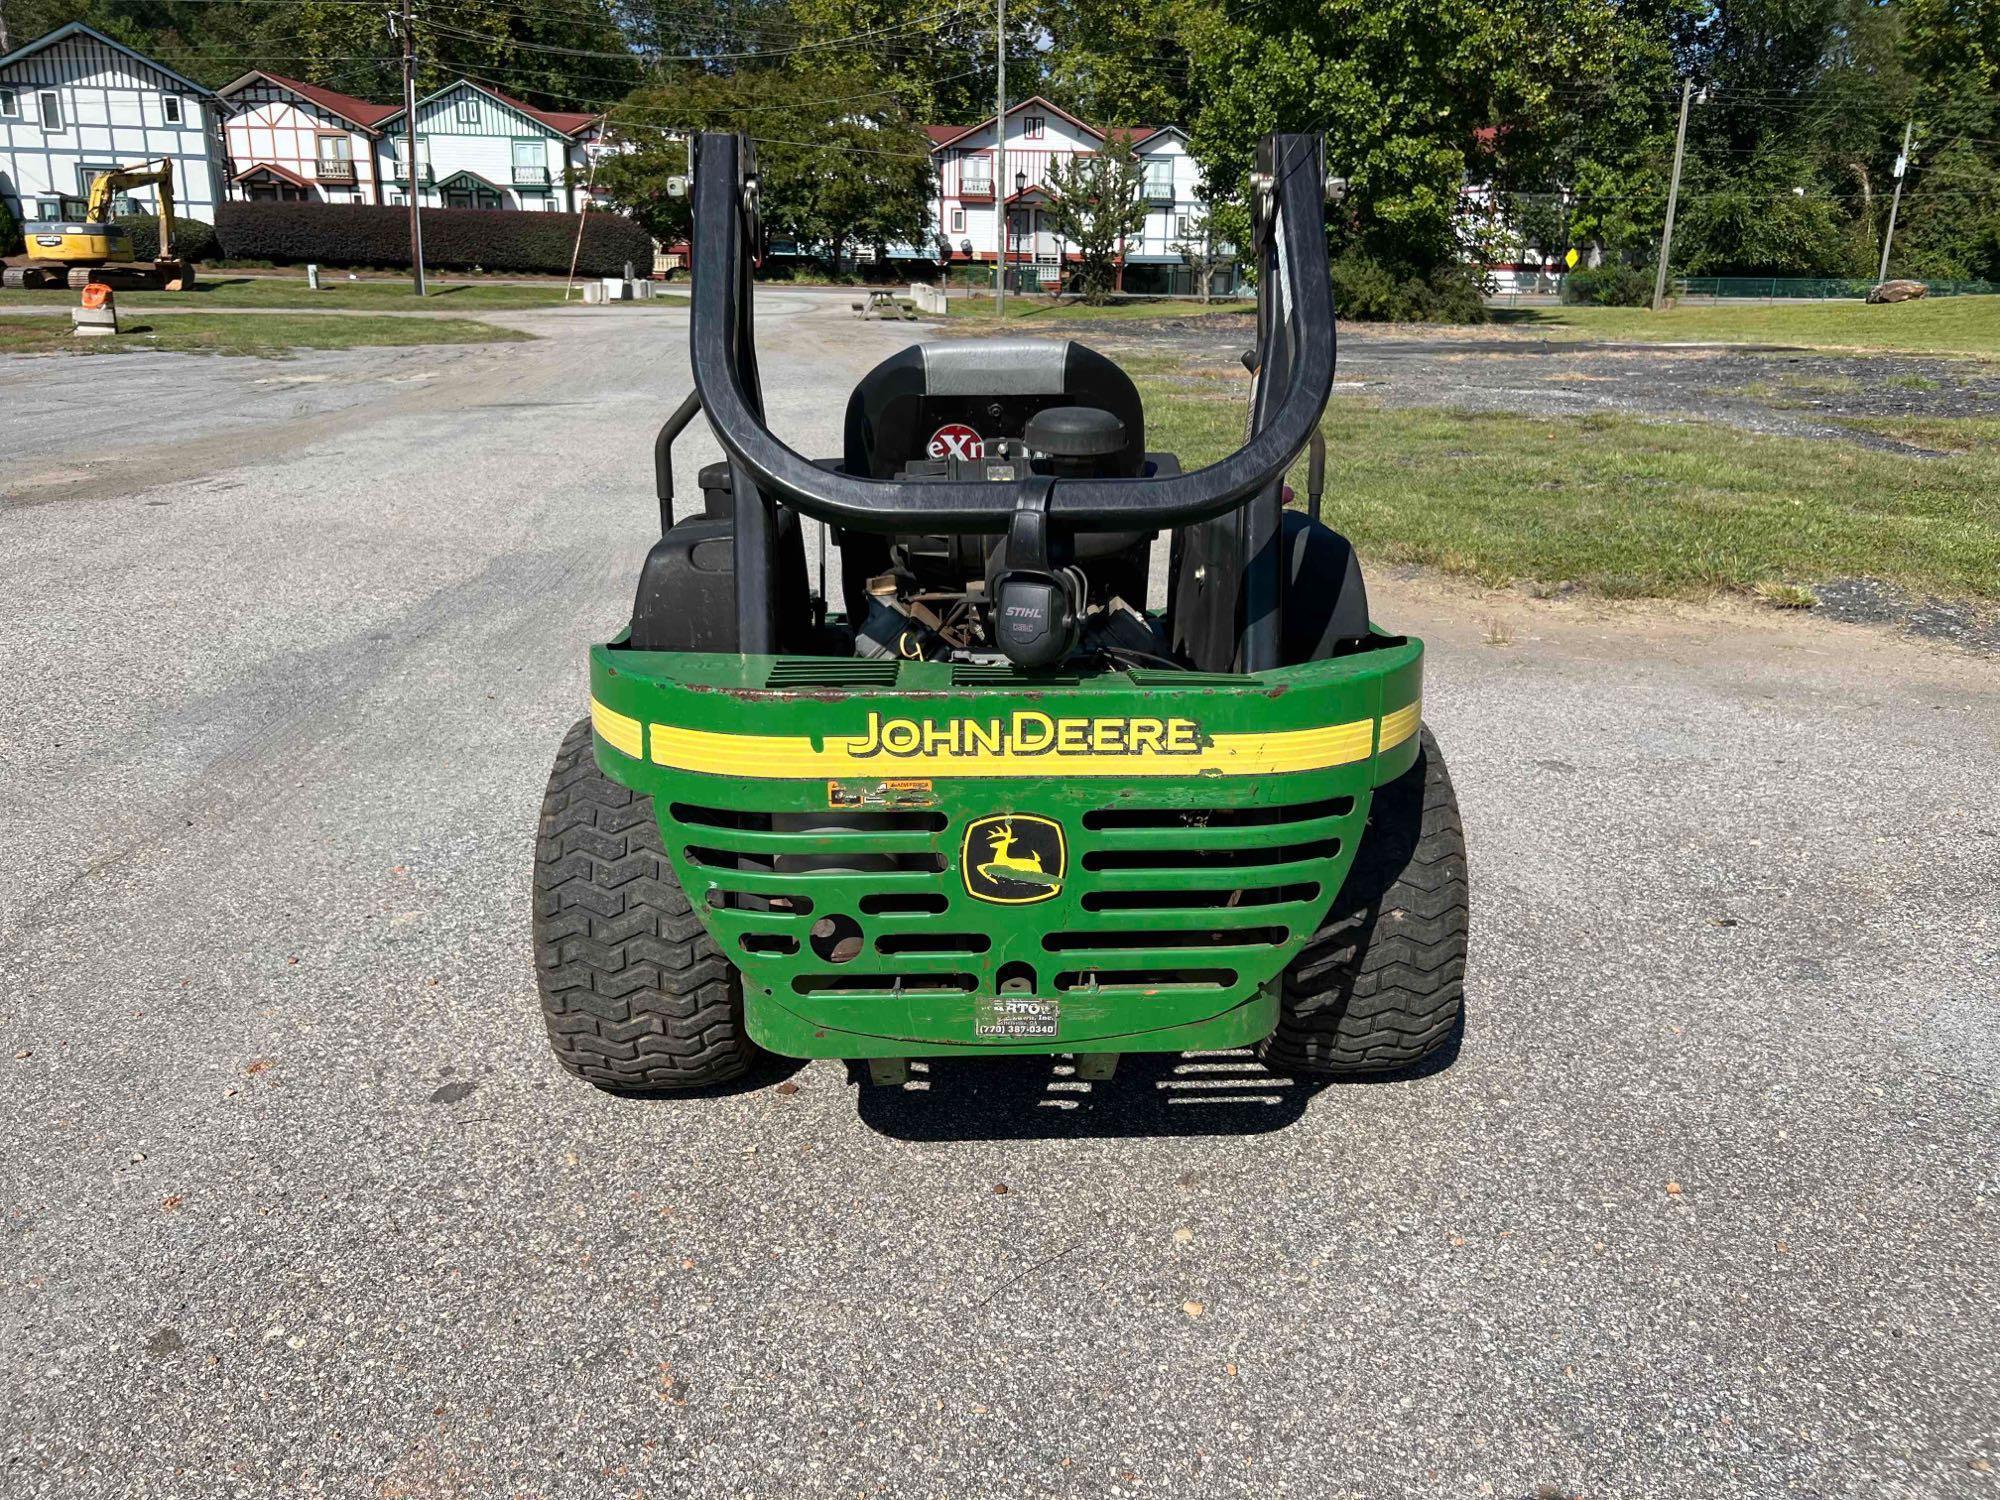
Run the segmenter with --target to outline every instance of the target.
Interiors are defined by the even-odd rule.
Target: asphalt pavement
[[[537,344],[309,353],[283,363],[160,355],[0,360],[0,1303],[0,1495],[69,1496],[1959,1496],[2000,1490],[2000,1289],[1996,1289],[2000,953],[2000,667],[1889,633],[1733,609],[1638,609],[1476,594],[1417,578],[1375,579],[1378,616],[1431,642],[1426,709],[1461,788],[1476,902],[1466,1035],[1444,1065],[1388,1083],[1306,1086],[1233,1054],[1129,1060],[1110,1083],[1083,1085],[1049,1062],[938,1065],[904,1091],[863,1090],[838,1063],[805,1064],[719,1098],[620,1102],[561,1074],[542,1039],[528,941],[531,840],[550,759],[585,702],[584,646],[619,626],[651,531],[650,432],[686,388],[685,312],[612,308],[503,315]],[[781,434],[828,453],[851,381],[913,333],[779,292],[760,303],[766,393]]]

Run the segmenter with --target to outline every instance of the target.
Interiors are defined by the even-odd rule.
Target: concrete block
[[[73,335],[83,337],[117,335],[119,331],[116,304],[108,300],[102,307],[80,307],[72,309]]]

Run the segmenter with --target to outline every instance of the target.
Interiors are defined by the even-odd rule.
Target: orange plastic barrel
[[[91,282],[84,287],[81,297],[82,307],[89,309],[103,308],[111,298],[112,288],[105,283]]]

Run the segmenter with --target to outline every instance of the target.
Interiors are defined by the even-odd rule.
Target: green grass
[[[1764,343],[1812,347],[2000,357],[2000,296],[1966,296],[1878,306],[1844,301],[1791,305],[1731,304],[1674,307],[1657,314],[1642,308],[1563,307],[1496,310],[1496,323],[1569,337],[1621,340]]]
[[[1079,320],[1118,320],[1197,316],[1217,313],[1253,311],[1254,303],[1241,300],[1217,300],[1207,304],[1179,299],[1122,301],[1093,306],[1071,299],[1057,303],[1046,297],[1029,294],[1009,294],[1006,303],[1006,320],[1031,319],[1047,322]],[[950,319],[996,324],[1000,321],[991,296],[952,296],[946,307]]]
[[[1940,417],[1843,418],[1842,424],[1935,451],[1967,454],[2000,453],[2000,416]],[[1992,512],[1993,524],[2000,527],[2000,500],[1996,500]]]
[[[1492,584],[1575,585],[1607,596],[1697,596],[1718,591],[1764,591],[1768,598],[1828,578],[1868,575],[1919,591],[1972,599],[2000,599],[2000,537],[1992,497],[2000,493],[2000,443],[1977,443],[1954,457],[1926,461],[1832,443],[1751,435],[1707,424],[1667,425],[1610,415],[1554,419],[1427,409],[1385,409],[1341,396],[1328,409],[1324,426],[1329,452],[1326,519],[1351,537],[1370,561],[1418,563]],[[1187,379],[1141,376],[1149,418],[1148,445],[1178,452],[1186,464],[1210,462],[1240,444],[1246,381],[1215,376]],[[1303,464],[1291,481],[1303,497]]]
[[[366,346],[397,346],[522,341],[532,336],[478,321],[446,317],[415,319],[356,314],[336,317],[233,316],[228,314],[187,314],[148,320],[127,307],[120,295],[122,333],[112,337],[75,338],[68,317],[0,319],[0,354],[51,352],[103,354],[146,350],[279,357],[299,348],[332,349]]]
[[[303,308],[368,311],[417,311],[447,313],[562,306],[562,283],[527,285],[448,283],[431,282],[428,297],[416,299],[407,280],[337,280],[338,273],[329,273],[319,293],[308,290],[303,276],[203,278],[188,292],[121,291],[116,294],[121,308],[176,307],[201,308]],[[27,304],[74,306],[78,293],[67,289],[22,290],[0,291],[0,306]],[[581,305],[582,295],[580,282],[570,305]]]

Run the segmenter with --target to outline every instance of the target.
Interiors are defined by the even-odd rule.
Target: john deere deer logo
[[[1032,815],[1010,814],[977,819],[968,825],[961,853],[963,876],[968,893],[977,899],[1002,904],[1025,904],[1053,898],[1061,891],[1067,855],[1061,825],[1052,820]]]

